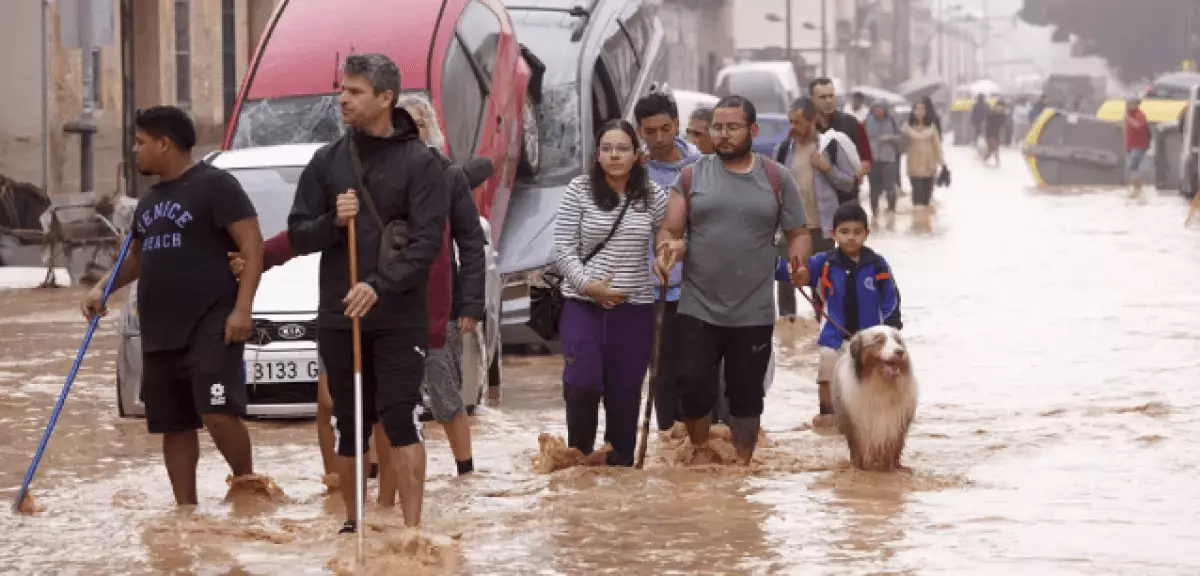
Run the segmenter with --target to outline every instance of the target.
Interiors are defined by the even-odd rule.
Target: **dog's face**
[[[879,325],[859,331],[850,341],[850,354],[854,360],[857,373],[860,377],[871,372],[877,372],[887,380],[896,380],[909,372],[910,368],[908,352],[899,331],[889,326]]]

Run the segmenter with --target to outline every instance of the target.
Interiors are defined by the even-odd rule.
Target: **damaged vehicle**
[[[248,394],[248,415],[259,417],[298,418],[315,416],[317,392],[317,330],[318,282],[320,254],[307,254],[293,259],[264,273],[253,306],[254,332],[246,347],[244,356]],[[284,231],[300,174],[321,144],[296,144],[212,153],[204,160],[227,171],[239,181],[257,210],[263,235],[266,239]],[[498,324],[501,285],[487,220],[480,218],[489,243],[486,247],[487,267],[486,308],[488,319],[477,333],[463,337],[463,398],[470,411],[474,410],[491,378],[500,377],[489,369],[499,365]],[[119,337],[117,387],[119,416],[140,417],[146,412],[141,397],[141,346],[137,307],[137,283],[133,283],[119,321]]]
[[[554,262],[553,228],[555,215],[566,183],[589,169],[594,154],[592,136],[596,126],[606,119],[623,118],[632,121],[634,104],[657,79],[665,78],[665,51],[662,26],[649,3],[642,0],[592,0],[581,6],[577,0],[519,0],[507,5],[518,40],[545,65],[538,110],[541,133],[541,169],[535,176],[518,181],[508,205],[507,223],[499,234],[500,271],[505,275],[502,339],[505,345],[546,345],[528,326],[530,285],[541,282],[541,273]]]

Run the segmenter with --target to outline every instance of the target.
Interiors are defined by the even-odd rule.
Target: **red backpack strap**
[[[782,207],[782,177],[779,169],[779,165],[766,156],[760,154],[759,157],[764,167],[768,181],[776,199]]]
[[[759,154],[758,157],[764,168],[769,183],[778,205],[776,230],[781,229],[783,205],[782,186],[782,177],[779,169],[779,165],[766,156]]]
[[[680,191],[686,199],[690,196],[690,192],[692,180],[692,166],[688,165],[681,170],[680,179]]]

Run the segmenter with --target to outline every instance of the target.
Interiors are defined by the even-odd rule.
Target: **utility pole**
[[[937,61],[937,74],[944,79],[945,44],[944,39],[943,4],[943,0],[936,0],[935,8],[936,14],[935,20]]]
[[[786,30],[785,43],[786,57],[789,62],[794,64],[795,60],[793,50],[793,31],[792,0],[785,0],[785,24]]]
[[[827,41],[828,43],[827,24],[828,20],[827,15],[827,0],[821,0],[820,9],[820,14],[821,22],[820,26],[821,42],[820,46],[821,50],[821,77],[828,77],[828,71],[827,67],[828,57]],[[790,0],[789,1],[789,9],[790,7]]]
[[[95,47],[93,12],[92,0],[76,0],[73,7],[77,10],[77,29],[79,46],[81,50],[82,108],[81,118],[63,125],[65,132],[78,134],[80,139],[80,191],[84,193],[94,192],[93,177],[94,173],[93,136],[97,130],[94,116],[95,100]],[[72,7],[70,3],[64,3],[59,6],[65,8]]]
[[[980,30],[981,34],[981,52],[983,76],[990,78],[990,70],[988,64],[989,52],[988,48],[990,35],[990,14],[989,10],[990,0],[981,0],[983,17],[982,18]]]

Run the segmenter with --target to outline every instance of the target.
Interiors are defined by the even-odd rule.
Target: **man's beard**
[[[745,143],[730,152],[722,152],[719,147],[715,149],[715,152],[718,157],[724,161],[739,161],[744,159],[751,154],[752,146],[752,139],[748,138]]]

